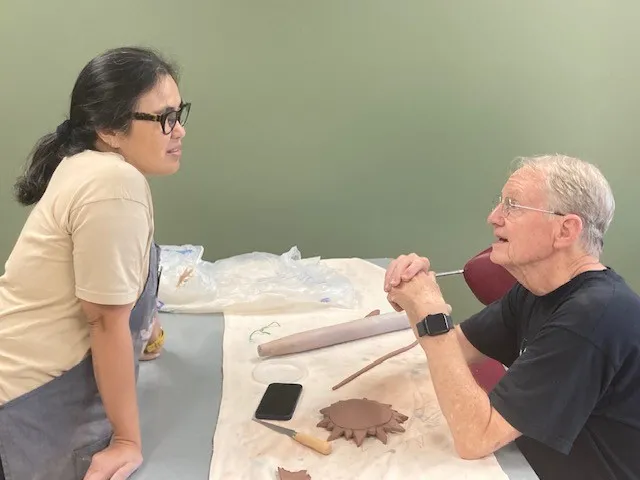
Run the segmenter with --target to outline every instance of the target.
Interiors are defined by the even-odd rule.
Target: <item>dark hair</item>
[[[24,174],[16,181],[15,192],[17,200],[24,205],[31,205],[39,201],[43,195],[54,172],[64,157],[76,154],[88,149],[94,149],[98,131],[103,130],[127,132],[130,127],[133,111],[140,97],[152,89],[163,76],[169,75],[177,81],[177,69],[152,50],[136,47],[123,47],[109,50],[94,58],[82,69],[76,81],[71,97],[69,116],[54,132],[46,135],[38,141],[32,152]]]

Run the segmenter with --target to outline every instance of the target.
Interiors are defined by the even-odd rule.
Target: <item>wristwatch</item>
[[[417,332],[420,337],[427,336],[437,336],[448,332],[454,328],[452,320],[450,316],[444,313],[438,313],[436,314],[428,315],[422,320],[416,324]]]

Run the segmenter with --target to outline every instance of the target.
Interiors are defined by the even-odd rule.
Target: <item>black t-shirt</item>
[[[517,283],[500,301],[495,302],[460,325],[465,336],[478,350],[508,367],[506,374],[489,394],[491,404],[511,425],[524,435],[515,442],[541,479],[640,479],[640,297],[630,289],[622,278],[611,269],[582,273],[546,296],[536,296]]]

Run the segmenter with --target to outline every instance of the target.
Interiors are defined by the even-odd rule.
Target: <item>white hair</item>
[[[517,169],[527,167],[543,174],[546,186],[549,209],[564,214],[576,214],[582,219],[583,227],[581,238],[584,249],[587,254],[599,257],[603,248],[603,238],[614,216],[615,202],[611,188],[607,180],[598,168],[592,164],[577,158],[557,154],[528,157],[521,157],[517,159]]]

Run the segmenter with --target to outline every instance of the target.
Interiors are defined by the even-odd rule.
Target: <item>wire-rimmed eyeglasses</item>
[[[501,207],[501,212],[506,218],[513,210],[520,209],[534,211],[555,215],[560,216],[565,216],[566,214],[560,212],[549,210],[541,209],[533,207],[525,206],[518,203],[511,197],[506,197],[498,196],[495,201],[493,206],[494,211],[496,207]]]
[[[181,103],[181,104],[178,110],[174,110],[168,111],[162,114],[151,114],[139,112],[133,112],[133,118],[139,120],[156,121],[161,123],[162,129],[164,134],[167,135],[171,133],[175,127],[176,123],[179,122],[184,128],[189,115],[191,103]]]

